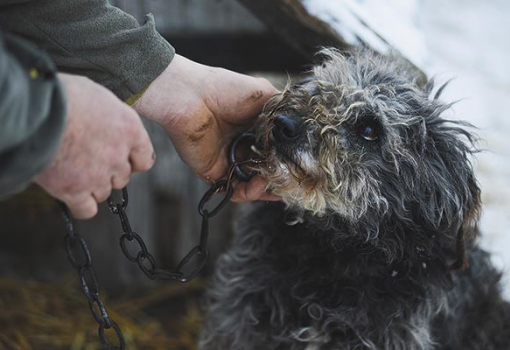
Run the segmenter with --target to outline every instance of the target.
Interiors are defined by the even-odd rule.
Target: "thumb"
[[[257,78],[233,72],[229,72],[229,79],[223,80],[224,84],[224,89],[222,93],[215,97],[215,104],[209,107],[220,120],[235,125],[241,125],[250,123],[262,110],[264,105],[268,99],[279,92],[266,78]]]

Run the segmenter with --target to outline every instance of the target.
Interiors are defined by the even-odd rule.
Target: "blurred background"
[[[449,113],[451,118],[467,120],[476,126],[482,150],[473,161],[483,193],[482,244],[493,253],[494,264],[510,274],[510,186],[506,183],[510,177],[510,37],[510,2],[503,0],[426,0],[305,0],[279,1],[258,0],[110,0],[114,4],[143,22],[146,13],[153,13],[159,30],[180,54],[198,62],[269,78],[279,89],[291,78],[310,68],[317,47],[331,45],[346,49],[364,43],[383,53],[394,49],[428,76],[443,82],[453,78],[442,99],[459,101]],[[77,276],[66,259],[63,247],[64,225],[53,200],[36,188],[32,188],[0,205],[0,349],[99,349],[96,328],[85,299],[80,293]],[[232,226],[242,205],[232,203],[211,221],[210,248],[212,255],[205,272],[195,281],[185,285],[169,282],[150,282],[136,265],[126,260],[117,243],[122,230],[116,218],[103,205],[97,218],[77,224],[78,230],[88,243],[103,295],[110,313],[124,331],[129,349],[194,349],[201,322],[200,299],[217,256],[228,247],[232,234]],[[160,265],[172,268],[198,241],[201,224],[196,205],[208,187],[195,177],[179,159],[165,133],[156,125],[147,123],[159,160],[149,173],[136,175],[129,187],[130,201],[128,212],[134,230],[144,238]],[[510,283],[505,279],[506,297],[510,300]]]

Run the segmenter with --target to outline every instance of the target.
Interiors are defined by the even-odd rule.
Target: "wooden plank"
[[[111,4],[120,8],[132,15],[140,22],[143,22],[146,13],[150,12],[154,14],[157,28],[162,34],[183,35],[191,35],[203,33],[242,32],[246,32],[257,33],[265,31],[264,25],[248,11],[235,0],[224,0],[220,1],[204,0],[110,0]]]
[[[300,0],[238,0],[245,6],[253,12],[262,22],[296,50],[306,57],[310,58],[317,50],[320,46],[332,46],[342,49],[346,49],[350,47],[334,29],[328,24],[309,14]]]
[[[391,52],[399,54],[413,66],[421,77],[419,83],[426,83],[426,75],[419,67],[420,61],[411,49],[404,52],[405,46],[401,45],[399,51],[396,46],[390,44],[391,40],[383,38],[367,21],[369,17],[363,17],[363,8],[357,6],[354,1],[337,2],[333,1],[329,2],[325,1],[321,2],[320,18],[310,12],[315,8],[316,3],[310,1],[300,0],[238,0],[248,8],[276,34],[310,60],[320,47],[335,47],[344,51],[351,50],[354,46],[365,45],[382,54],[387,54]],[[410,31],[413,28],[406,28]]]

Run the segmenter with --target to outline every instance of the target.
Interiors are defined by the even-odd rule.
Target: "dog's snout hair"
[[[320,51],[325,61],[314,68],[306,82],[288,86],[267,103],[260,117],[257,130],[257,146],[263,159],[257,171],[267,179],[269,190],[282,197],[283,203],[258,203],[239,225],[233,248],[220,259],[213,288],[209,291],[210,309],[202,339],[202,349],[319,349],[366,350],[510,349],[510,327],[510,306],[500,298],[498,283],[500,274],[490,266],[489,256],[476,245],[477,226],[480,210],[480,190],[475,179],[471,159],[476,150],[473,128],[466,123],[445,118],[444,112],[452,106],[439,98],[444,86],[437,89],[432,80],[422,85],[416,72],[396,56],[380,56],[366,49],[353,52],[346,56],[332,48]],[[482,304],[491,325],[478,325],[475,315],[480,315]]]
[[[263,166],[261,170],[264,176],[270,180],[270,188],[290,206],[310,210],[319,215],[324,215],[332,210],[355,222],[369,215],[381,218],[389,211],[407,212],[402,207],[414,202],[423,202],[421,196],[434,197],[437,191],[451,195],[467,191],[444,187],[458,183],[474,188],[472,179],[467,179],[472,171],[468,158],[472,152],[471,135],[458,127],[460,123],[441,119],[441,115],[450,105],[430,96],[433,86],[433,81],[423,88],[417,85],[415,76],[409,68],[384,57],[357,54],[347,58],[332,50],[324,50],[325,63],[315,68],[308,82],[297,86],[289,86],[266,105],[259,132],[269,166]],[[277,150],[285,147],[278,120],[283,116],[292,116],[304,126],[302,142],[293,144],[291,152]],[[438,223],[438,216],[450,218],[466,207],[467,198],[453,198],[449,201],[438,200],[433,212],[425,213],[431,223]],[[459,177],[459,181],[435,183],[437,168],[451,178]],[[391,178],[401,179],[399,186],[381,186]],[[444,163],[444,158],[454,156],[460,160],[455,166]],[[465,172],[456,173],[460,162]],[[478,193],[471,193],[474,202]],[[442,154],[445,149],[449,154]]]

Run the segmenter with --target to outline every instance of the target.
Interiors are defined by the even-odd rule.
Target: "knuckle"
[[[152,167],[154,163],[153,159],[149,156],[145,157],[144,158],[140,163],[139,166],[139,170],[142,171],[146,171],[152,168]]]
[[[137,147],[133,149],[131,156],[132,163],[134,172],[146,171],[152,168],[155,162],[155,153],[151,144],[149,142],[148,146],[143,147]]]
[[[114,175],[112,179],[112,187],[115,189],[120,189],[124,188],[129,182],[130,180],[130,174],[125,174],[121,175]]]
[[[139,117],[135,111],[126,105],[121,105],[119,113],[119,120],[121,124],[120,128],[122,129],[122,133],[131,138],[136,137],[140,134],[140,131],[145,129]]]
[[[94,192],[94,196],[97,202],[99,203],[103,202],[110,196],[111,192],[111,188],[110,187]]]
[[[144,124],[141,124],[138,129],[138,135],[137,133],[138,139],[139,140],[137,140],[140,145],[145,148],[151,148],[152,150],[152,143],[147,131],[143,125]]]
[[[123,179],[120,181],[119,185],[119,189],[121,189],[128,185],[128,184],[130,181],[130,177],[129,175],[127,176]]]
[[[83,211],[83,215],[82,215],[81,219],[89,219],[94,217],[98,213],[98,209],[97,205],[93,205],[95,206],[92,206]]]
[[[277,90],[276,89],[267,78],[260,77],[256,79],[261,88],[267,93],[273,93]]]
[[[256,78],[255,78],[257,83],[261,86],[266,88],[270,86],[272,86],[268,79],[262,77],[258,77]]]
[[[137,130],[137,132],[133,134],[132,139],[132,143],[133,151],[137,152],[148,153],[153,151],[153,146],[150,138],[146,130],[142,124]]]
[[[73,216],[77,219],[89,219],[93,217],[97,214],[98,210],[97,203],[96,205],[95,201],[90,200],[85,203],[81,203],[71,204],[67,203],[70,209]]]
[[[85,185],[90,182],[89,170],[83,171],[68,173],[62,178],[60,178],[60,182],[58,186],[63,194],[74,197],[79,195]]]

